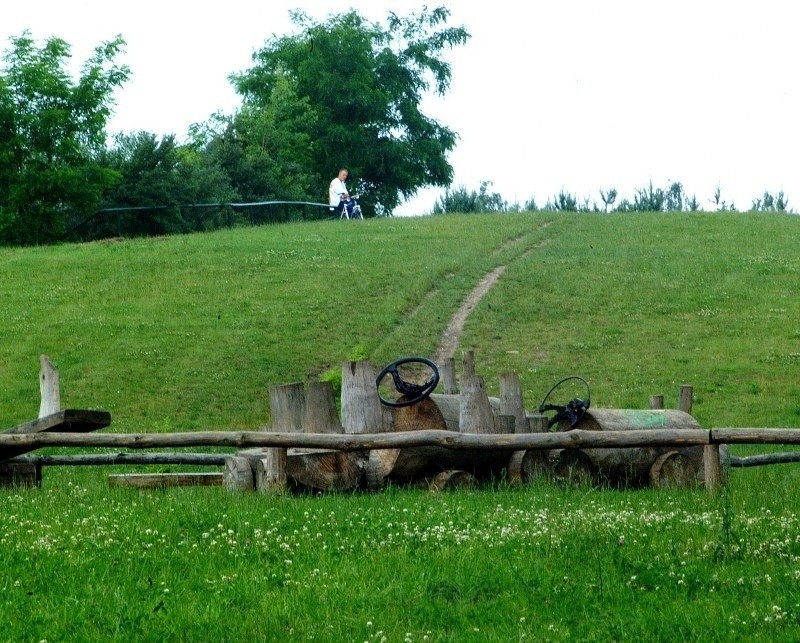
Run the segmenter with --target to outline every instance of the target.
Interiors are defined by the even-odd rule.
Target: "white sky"
[[[718,185],[723,199],[744,209],[765,190],[786,192],[791,210],[800,211],[800,73],[797,66],[798,11],[793,0],[726,1],[720,0],[566,0],[429,2],[451,6],[450,26],[463,25],[473,35],[467,44],[445,55],[452,65],[452,86],[446,97],[425,99],[423,110],[459,134],[459,144],[449,158],[455,170],[454,185],[476,190],[483,179],[507,200],[523,202],[534,196],[540,207],[562,189],[600,202],[598,190],[614,187],[627,198],[652,181],[657,188],[679,180],[706,208]],[[184,137],[190,124],[206,120],[213,111],[233,112],[239,102],[226,77],[251,66],[251,54],[271,36],[293,32],[287,11],[298,7],[317,19],[352,8],[381,23],[390,9],[401,15],[420,8],[425,0],[314,0],[275,0],[178,3],[167,0],[30,0],[4,3],[0,9],[0,48],[7,51],[9,38],[28,28],[36,39],[58,36],[71,43],[77,67],[99,43],[121,34],[128,43],[121,61],[131,66],[132,78],[116,95],[117,105],[109,132],[141,130]],[[397,213],[428,213],[439,190],[425,192]]]

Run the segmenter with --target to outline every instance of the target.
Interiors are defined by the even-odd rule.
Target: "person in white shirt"
[[[360,209],[357,199],[349,194],[345,181],[348,179],[348,170],[342,167],[338,173],[337,177],[330,182],[329,189],[329,204],[337,209],[337,211],[340,215],[345,209],[348,218],[354,218],[354,213],[360,214]]]

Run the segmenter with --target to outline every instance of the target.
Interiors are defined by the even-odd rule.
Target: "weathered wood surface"
[[[515,419],[514,427],[512,432],[521,433],[525,433],[530,431],[530,427],[529,420],[526,413],[519,376],[515,373],[508,372],[500,375],[500,387],[499,410],[500,414],[513,416]]]
[[[652,488],[691,488],[697,484],[697,477],[695,469],[688,457],[675,450],[668,450],[657,457],[649,471],[649,483]]]
[[[651,444],[628,449],[612,448],[594,448],[585,450],[600,483],[623,487],[647,486],[651,483],[650,470],[660,455],[674,448]],[[688,413],[676,410],[653,409],[647,410],[619,409],[593,409],[589,410],[579,424],[580,430],[591,431],[622,431],[651,430],[655,433],[678,430],[701,430],[699,423]],[[684,457],[679,461],[690,469],[687,475],[693,476],[698,482],[703,479],[704,463],[702,446],[680,448],[679,451]],[[569,422],[561,421],[556,428],[560,431],[569,431]]]
[[[710,443],[721,444],[776,444],[796,445],[800,444],[800,429],[786,428],[720,428],[710,430],[711,436]]]
[[[601,472],[585,450],[568,448],[553,450],[548,455],[549,465],[552,471],[551,476],[555,481],[572,486],[594,486],[601,478]]]
[[[332,382],[310,382],[306,392],[305,411],[303,421],[303,430],[307,433],[342,433],[343,429],[336,408],[335,397]]]
[[[65,409],[17,426],[2,432],[0,436],[19,436],[45,433],[43,432],[76,433],[91,432],[109,426],[111,422],[111,413],[104,411]],[[8,459],[38,448],[37,446],[27,447],[6,444],[0,441],[0,460]]]
[[[729,456],[726,463],[733,468],[740,468],[760,466],[775,464],[795,463],[800,462],[800,452],[785,452],[781,453],[774,453],[749,456]]]
[[[398,449],[381,457],[383,479],[398,482],[405,482],[433,476],[445,470],[463,470],[475,476],[484,477],[499,474],[506,467],[512,451],[507,449],[490,450],[486,449],[454,451],[445,447],[433,445]],[[459,430],[459,416],[463,412],[458,396],[432,396],[412,406],[395,409],[393,415],[393,428],[398,432],[433,430]],[[487,401],[478,400],[477,405],[471,406],[467,412],[475,412],[491,420],[493,433],[501,423],[491,410],[484,407]],[[371,462],[368,474],[372,487],[376,484],[374,456],[371,455]],[[474,428],[480,428],[475,420],[467,422]],[[512,418],[505,417],[506,423]],[[514,432],[507,426],[508,432]]]
[[[232,455],[225,458],[225,468],[223,474],[223,484],[227,490],[232,492],[255,491],[255,479],[253,467],[248,457],[237,455]]]
[[[494,420],[494,414],[488,398],[483,378],[477,375],[463,376],[461,384],[459,422],[459,432],[469,434],[495,433]]]
[[[287,454],[287,449],[283,447],[270,447],[264,449],[260,455],[253,462],[253,466],[256,491],[267,494],[282,494],[288,491]]]
[[[367,361],[345,362],[342,368],[341,416],[341,423],[346,433],[351,434],[362,434],[372,432],[382,432],[388,429],[384,424],[384,413],[375,385],[376,374],[374,367]]]
[[[363,483],[368,455],[366,450],[348,451],[320,448],[298,448],[288,447],[286,451],[286,478],[288,487],[309,491],[344,491],[358,489]],[[264,456],[265,448],[251,448],[238,451],[235,457],[242,457],[247,459],[254,471],[261,466],[260,461]]]
[[[134,449],[179,448],[211,446],[245,448],[252,447],[283,447],[337,449],[347,451],[368,450],[374,448],[387,449],[423,446],[439,446],[451,449],[511,449],[598,448],[654,446],[692,446],[709,444],[711,433],[707,430],[669,430],[593,431],[576,429],[571,431],[558,433],[499,434],[464,434],[446,430],[427,430],[385,433],[368,433],[355,435],[313,434],[253,431],[201,431],[170,433],[112,433],[82,434],[51,432],[24,435],[0,434],[0,447],[33,449],[48,446],[77,447],[100,447]],[[800,429],[780,430],[787,443],[800,443]],[[761,436],[753,433],[748,443],[761,443]]]
[[[363,481],[366,467],[367,455],[365,451],[349,452],[327,449],[290,449],[288,450],[287,467],[287,475],[292,486],[305,490],[320,491],[347,491],[359,488]]]
[[[441,389],[443,393],[450,394],[457,394],[458,390],[455,369],[455,360],[452,356],[444,359],[439,366],[441,382]]]
[[[16,462],[2,461],[0,464],[0,487],[38,487],[41,483],[41,467],[34,463]]]
[[[214,472],[203,472],[201,473],[165,473],[149,474],[145,473],[129,474],[110,474],[108,478],[109,487],[155,488],[189,486],[219,486],[223,484],[223,474]]]
[[[284,432],[298,432],[302,430],[305,412],[305,387],[301,382],[269,387],[270,410],[272,425],[268,430]]]
[[[468,489],[474,487],[478,481],[476,477],[467,471],[457,470],[445,470],[430,478],[423,479],[417,483],[418,487],[429,489],[431,491],[446,491],[460,489]]]
[[[87,454],[65,455],[22,455],[6,461],[10,463],[19,463],[36,464],[40,466],[101,466],[124,465],[180,465],[223,466],[229,454],[201,453],[118,453],[116,454]]]
[[[61,410],[60,401],[60,387],[59,372],[47,355],[40,355],[40,371],[39,375],[40,395],[40,407],[38,417],[41,418],[55,413]]]

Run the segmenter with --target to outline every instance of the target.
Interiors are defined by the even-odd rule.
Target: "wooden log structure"
[[[585,476],[595,475],[599,483],[622,487],[639,487],[651,484],[661,486],[688,483],[692,486],[704,480],[704,467],[703,450],[707,445],[699,447],[684,447],[676,451],[681,457],[672,457],[671,466],[664,468],[664,459],[659,460],[660,456],[675,449],[671,447],[660,447],[655,444],[630,449],[608,448],[596,448],[584,450],[591,466],[587,466]],[[577,426],[586,431],[611,431],[652,430],[657,433],[666,430],[700,430],[700,425],[692,416],[683,411],[658,409],[644,410],[620,409],[601,409],[591,408]],[[665,477],[667,472],[675,470],[676,465],[687,467],[686,475]],[[564,419],[555,427],[559,431],[568,431],[571,425]],[[658,463],[659,470],[651,475],[651,468]]]
[[[107,427],[111,421],[110,413],[103,411],[61,409],[59,372],[47,355],[41,355],[39,376],[40,396],[39,418],[4,431],[3,434],[14,435],[32,434],[50,431],[69,432],[87,432]],[[41,464],[34,462],[11,462],[10,460],[33,449],[18,447],[0,447],[0,461],[3,465],[0,469],[0,486],[39,486],[41,482]]]

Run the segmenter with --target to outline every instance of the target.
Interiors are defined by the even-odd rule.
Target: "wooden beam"
[[[102,466],[125,465],[187,465],[210,466],[222,466],[231,454],[216,453],[118,453],[114,454],[87,454],[65,455],[21,455],[5,462],[11,464],[16,463],[35,464],[42,466]]]
[[[106,411],[66,409],[22,424],[4,431],[0,434],[28,434],[46,431],[73,432],[89,432],[109,426],[111,421],[111,414]]]
[[[109,426],[111,422],[111,413],[104,411],[65,409],[17,426],[2,432],[1,436],[20,436],[36,434],[41,434],[45,432],[74,433],[82,433],[91,432]],[[38,448],[38,446],[25,447],[21,446],[12,446],[0,442],[0,460],[5,460]]]
[[[438,446],[450,449],[513,449],[592,448],[654,446],[693,446],[709,444],[709,431],[700,429],[603,431],[575,430],[562,432],[516,434],[465,434],[447,430],[430,430],[384,433],[340,434],[314,434],[254,431],[246,432],[202,431],[178,433],[139,433],[127,434],[111,433],[78,435],[71,433],[55,432],[24,435],[0,434],[0,448],[22,448],[29,450],[46,446],[127,448],[136,449],[211,446],[246,448],[251,447],[318,448],[351,451],[378,448],[399,448],[419,446]],[[800,429],[790,433],[783,432],[787,441],[791,437],[800,443]]]
[[[796,452],[784,452],[780,453],[773,453],[739,457],[735,456],[729,456],[729,465],[733,468],[741,468],[759,466],[774,464],[795,463],[800,462],[800,453]]]
[[[800,429],[782,428],[722,428],[711,430],[711,443],[721,444],[800,444]]]

